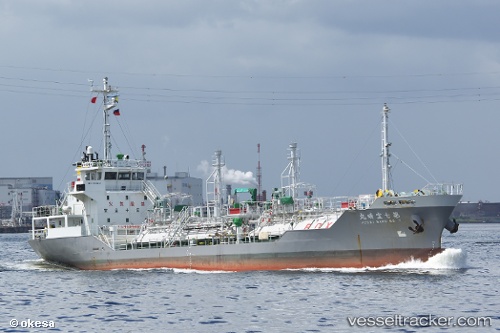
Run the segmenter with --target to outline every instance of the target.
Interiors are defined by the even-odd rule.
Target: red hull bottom
[[[252,255],[200,256],[142,258],[133,259],[93,261],[73,264],[78,268],[86,270],[136,269],[167,268],[190,269],[208,271],[243,271],[266,270],[301,269],[310,268],[348,268],[381,267],[391,264],[398,264],[412,259],[425,261],[444,250],[442,248],[436,249],[402,249],[380,250],[346,251],[311,253]]]

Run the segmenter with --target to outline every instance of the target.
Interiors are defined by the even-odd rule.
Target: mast
[[[103,90],[92,87],[90,91],[104,94],[103,95],[103,105],[104,123],[103,127],[104,145],[104,160],[109,161],[111,160],[111,136],[109,120],[109,111],[117,105],[118,101],[118,90],[114,89],[108,83],[108,79],[106,76],[103,80]]]
[[[390,110],[385,102],[382,112],[382,152],[381,156],[382,158],[382,189],[384,192],[390,189],[390,170],[391,166],[389,160],[390,155],[389,148],[391,144],[388,140],[388,115]]]
[[[286,187],[289,190],[288,195],[295,199],[297,198],[298,194],[297,189],[299,181],[299,167],[300,159],[297,152],[297,143],[290,143],[289,146],[290,155],[287,159],[290,161],[288,165],[282,173],[281,177],[282,179],[282,188],[285,188],[285,186],[283,183],[285,178],[289,179],[288,180],[288,184]]]

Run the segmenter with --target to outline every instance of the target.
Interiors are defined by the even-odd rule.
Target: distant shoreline
[[[30,226],[23,226],[11,227],[4,226],[0,227],[0,234],[5,234],[10,233],[8,234],[15,233],[28,233],[31,228]]]
[[[457,220],[456,222],[460,224],[496,224],[500,223],[500,221],[461,221]]]

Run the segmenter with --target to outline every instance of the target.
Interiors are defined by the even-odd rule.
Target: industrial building
[[[175,172],[174,176],[161,176],[156,173],[147,173],[147,179],[154,183],[155,186],[163,196],[165,195],[171,199],[172,206],[186,204],[197,206],[203,205],[203,182],[201,178],[191,177],[188,172]]]
[[[9,177],[5,178],[0,178],[0,226],[20,226],[31,225],[31,212],[33,207],[44,205],[54,205],[59,196],[59,192],[53,190],[53,181],[52,177]]]

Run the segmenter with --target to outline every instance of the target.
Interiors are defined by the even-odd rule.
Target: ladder
[[[189,220],[190,216],[189,209],[187,206],[182,209],[177,218],[171,225],[168,234],[164,237],[165,247],[170,247],[173,243],[178,233],[182,230]]]
[[[160,199],[161,195],[160,193],[152,183],[148,180],[144,180],[143,183],[143,191],[151,202],[156,203],[157,200]]]

